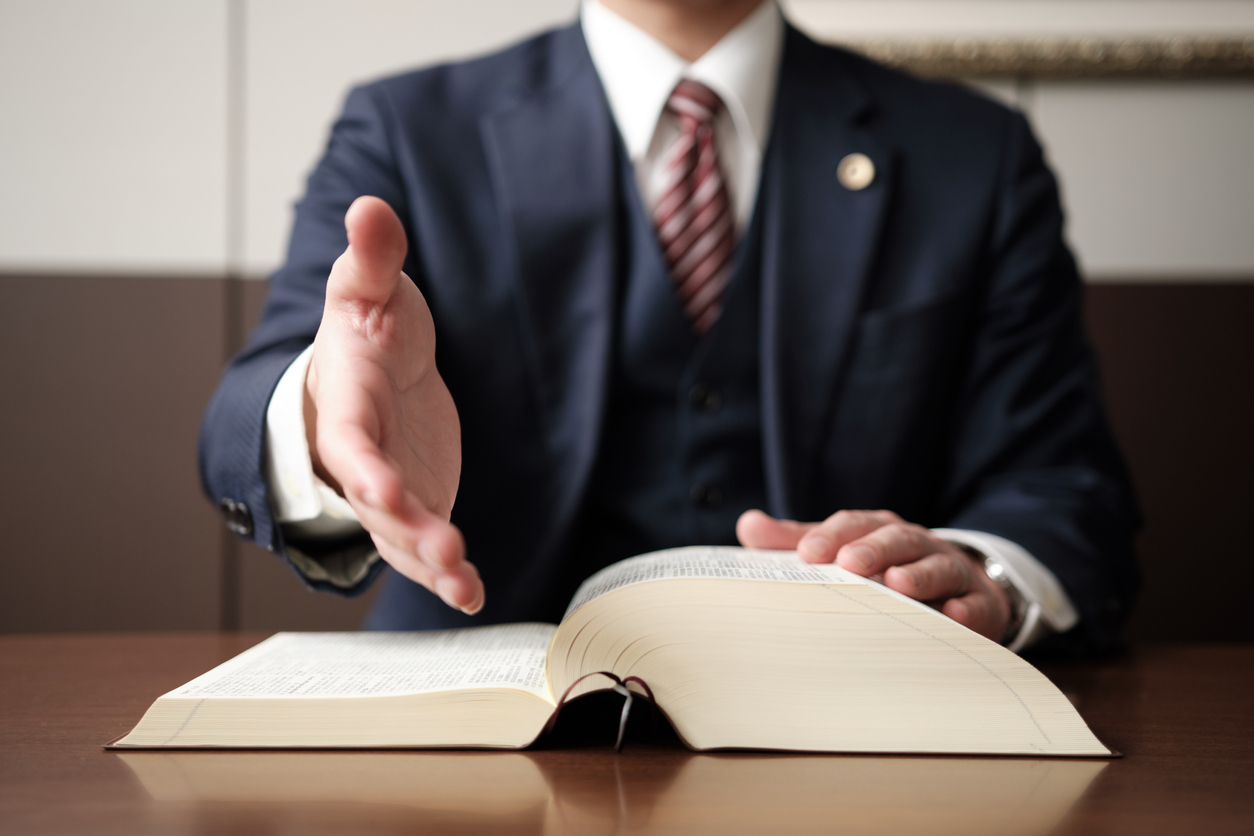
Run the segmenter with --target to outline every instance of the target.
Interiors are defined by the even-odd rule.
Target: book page
[[[544,671],[546,650],[556,628],[546,624],[511,624],[453,630],[405,633],[281,633],[168,694],[168,698],[356,697],[407,694],[477,687],[503,687],[530,691],[548,699]]]
[[[849,584],[867,584],[866,580],[831,564],[810,564],[801,560],[794,551],[753,550],[734,547],[703,546],[664,550],[627,559],[610,566],[593,575],[580,586],[563,617],[563,621],[581,606],[611,591],[636,583],[677,578],[711,578],[778,581],[788,583]]]

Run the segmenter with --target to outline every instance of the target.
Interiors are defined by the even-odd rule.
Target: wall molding
[[[1085,286],[1137,286],[1151,288],[1173,287],[1184,289],[1190,288],[1215,289],[1219,292],[1226,292],[1224,288],[1254,285],[1254,273],[1209,274],[1185,273],[1159,274],[1135,272],[1105,273],[1084,277]],[[1249,288],[1232,292],[1249,293]]]
[[[1008,78],[1038,80],[1128,78],[1173,79],[1254,78],[1254,37],[1229,39],[1194,36],[1112,38],[1083,36],[1077,37],[1019,38],[948,38],[876,39],[832,42],[858,51],[880,62],[927,77],[970,79]]]

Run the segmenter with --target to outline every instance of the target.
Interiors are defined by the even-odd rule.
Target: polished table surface
[[[1074,702],[1099,738],[1126,756],[1117,760],[938,757],[810,756],[750,753],[695,755],[675,745],[630,743],[621,755],[602,745],[520,752],[113,752],[101,745],[129,730],[154,698],[261,640],[262,634],[130,634],[106,635],[0,636],[0,834],[72,834],[577,833],[838,833],[843,834],[1254,833],[1254,647],[1237,645],[1163,645],[1137,647],[1111,660],[1048,665],[1042,668]]]

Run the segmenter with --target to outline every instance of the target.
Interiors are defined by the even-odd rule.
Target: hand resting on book
[[[821,522],[806,523],[772,518],[759,510],[745,512],[737,522],[737,537],[746,548],[794,549],[809,563],[836,563],[842,568],[863,577],[882,577],[884,585],[911,598],[929,603],[951,619],[995,641],[1001,641],[1010,618],[1010,603],[1004,591],[987,576],[981,563],[959,547],[932,534],[928,529],[905,521],[889,510],[841,510]]]

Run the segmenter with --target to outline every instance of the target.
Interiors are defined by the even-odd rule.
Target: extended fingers
[[[923,527],[898,520],[878,527],[870,533],[844,544],[839,550],[836,560],[839,566],[860,575],[868,577],[883,573],[889,567],[911,562],[935,553],[946,551],[949,547]]]
[[[382,557],[401,574],[432,591],[447,604],[468,614],[474,614],[482,608],[485,598],[483,584],[475,567],[464,560],[448,571],[435,571],[424,561],[415,557],[411,551],[388,541],[377,533],[372,533],[372,538]]]
[[[791,520],[776,519],[759,510],[752,510],[742,513],[737,522],[736,531],[739,542],[747,548],[770,549],[794,549],[804,534],[815,527],[817,523],[803,523]]]
[[[875,532],[882,537],[880,558],[900,561],[884,570],[885,586],[921,601],[939,602],[942,613],[957,622],[995,641],[1001,640],[1010,616],[1010,606],[1005,594],[990,581],[978,563],[943,541],[938,541],[924,530],[916,533],[886,530]],[[933,552],[915,560],[907,558],[911,552],[929,546]]]
[[[1009,616],[1008,606],[988,590],[981,588],[960,597],[951,598],[942,605],[941,612],[953,620],[994,641],[1001,642]]]
[[[346,496],[362,524],[369,532],[384,559],[402,574],[429,589],[451,606],[472,615],[483,607],[485,596],[483,584],[474,566],[465,559],[465,541],[456,526],[427,509],[414,495],[404,489],[398,473],[380,453],[359,450],[355,478],[342,480]]]
[[[323,464],[339,483],[363,526],[373,535],[383,557],[405,575],[435,592],[449,604],[464,611],[476,611],[483,603],[483,587],[476,570],[465,559],[464,539],[456,527],[424,506],[420,500],[407,490],[396,466],[384,455],[366,429],[357,424],[346,421],[336,426],[336,432],[321,435],[319,445]]]
[[[918,600],[931,601],[963,596],[972,589],[972,568],[965,557],[951,552],[944,552],[929,555],[910,563],[890,567],[884,573],[886,586]]]
[[[345,222],[349,246],[334,264],[327,284],[327,302],[334,305],[341,302],[379,304],[387,302],[398,283],[407,249],[407,240],[403,225],[389,205],[378,197],[364,196],[356,199],[346,213]]]
[[[797,544],[798,553],[805,561],[813,563],[824,563],[833,561],[842,547],[884,526],[903,522],[894,512],[882,510],[842,510],[831,516],[805,534]]]
[[[363,526],[420,561],[436,572],[454,571],[464,560],[465,549],[463,538],[456,527],[427,510],[410,494],[406,493],[402,500],[402,506],[397,512],[371,504],[350,494],[349,498]]]

